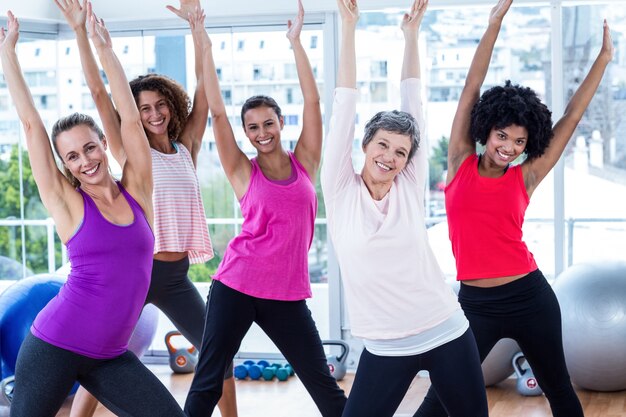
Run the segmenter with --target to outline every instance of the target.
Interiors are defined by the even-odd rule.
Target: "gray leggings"
[[[188,278],[189,259],[186,257],[178,261],[169,262],[153,260],[151,283],[146,299],[145,304],[153,304],[167,316],[186,339],[190,341],[199,351],[201,347],[206,313],[206,304],[195,286]],[[224,380],[233,376],[233,367],[232,362],[225,371]]]
[[[59,348],[37,338],[28,332],[17,357],[14,394],[10,412],[11,417],[55,417],[76,380],[117,416],[140,417],[185,417],[183,411],[163,384],[129,351],[115,358],[109,359],[94,359]]]

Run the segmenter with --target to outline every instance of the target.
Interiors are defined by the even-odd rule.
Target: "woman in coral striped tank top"
[[[152,303],[164,312],[177,328],[196,348],[200,348],[204,326],[205,302],[187,275],[190,264],[206,262],[214,257],[196,171],[196,163],[208,117],[208,107],[201,78],[202,70],[200,53],[196,33],[192,33],[196,62],[197,85],[192,106],[189,97],[182,86],[168,77],[155,74],[141,76],[131,81],[130,85],[150,147],[152,162],[155,247],[150,288],[145,303]],[[78,0],[57,0],[57,4],[76,35],[86,80],[100,114],[111,151],[120,166],[125,167],[127,155],[121,145],[119,120],[102,81],[85,33],[85,9]],[[221,414],[225,417],[237,417],[234,379],[231,365],[224,374],[224,395],[219,404]],[[75,397],[71,417],[90,417],[95,411],[98,402],[81,388]],[[169,10],[185,20],[199,5],[199,0],[180,0],[180,9],[168,5]]]
[[[305,301],[311,294],[308,271],[307,254],[312,240],[317,203],[314,183],[320,159],[322,138],[322,125],[318,91],[310,64],[300,40],[304,11],[300,3],[297,19],[288,25],[287,36],[292,46],[304,101],[302,130],[294,153],[284,150],[281,143],[281,131],[284,123],[280,109],[272,97],[256,96],[246,100],[241,112],[244,133],[258,154],[251,160],[238,147],[221,94],[212,53],[211,41],[204,31],[203,16],[197,13],[192,19],[192,24],[203,29],[203,66],[206,89],[220,160],[239,201],[244,219],[241,233],[230,242],[213,281],[207,303],[207,318],[199,363],[185,406],[187,416],[210,416],[221,394],[220,376],[231,361],[250,326],[255,322],[264,330],[288,360],[316,403],[323,416],[341,416],[346,398],[329,371],[319,335]]]
[[[593,96],[613,55],[613,49],[608,26],[604,24],[603,45],[589,72],[568,104],[563,117],[552,127],[550,112],[533,90],[509,82],[486,91],[479,97],[502,21],[513,0],[500,0],[491,12],[488,26],[475,53],[453,122],[449,145],[446,202],[450,238],[457,265],[457,279],[461,281],[459,299],[476,339],[482,361],[500,338],[511,338],[517,341],[549,402],[554,417],[583,417],[582,408],[570,381],[564,358],[559,304],[554,293],[536,264],[533,256],[522,239],[522,225],[530,197],[539,184],[557,162]],[[447,416],[432,387],[415,416],[440,417]],[[476,155],[476,141],[486,148],[481,156]],[[512,162],[522,155],[526,157],[523,163],[513,166]]]

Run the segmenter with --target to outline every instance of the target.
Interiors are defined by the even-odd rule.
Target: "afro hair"
[[[508,79],[503,86],[495,86],[484,92],[474,106],[471,113],[470,133],[476,142],[485,145],[492,129],[501,129],[513,125],[525,127],[529,133],[525,152],[528,160],[541,156],[547,148],[553,136],[551,112],[540,100],[536,93],[530,88],[512,84]]]

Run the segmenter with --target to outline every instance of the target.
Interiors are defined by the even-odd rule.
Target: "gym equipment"
[[[271,381],[276,375],[278,368],[274,364],[272,365],[264,368],[262,372],[262,378],[266,381]]]
[[[287,381],[289,377],[294,375],[295,374],[293,369],[290,364],[286,364],[282,367],[278,368],[276,372],[276,376],[279,381]]]
[[[159,315],[159,311],[157,307],[151,304],[147,304],[143,309],[128,344],[128,350],[132,351],[138,358],[142,357],[151,345],[157,331]]]
[[[14,259],[4,256],[0,255],[0,280],[16,280],[22,278],[23,268],[21,263]],[[25,267],[25,277],[32,276],[33,272],[29,269]]]
[[[522,367],[521,362],[526,360],[522,352],[518,352],[512,359],[512,365],[517,377],[516,387],[519,394],[526,396],[537,396],[542,394],[543,392],[539,386],[530,366],[526,369]]]
[[[503,381],[515,372],[512,365],[512,359],[516,353],[520,351],[519,345],[513,339],[505,338],[498,341],[484,360],[481,365],[485,382],[485,386],[491,386]]]
[[[174,373],[181,373],[181,374],[194,372],[198,359],[198,353],[195,347],[193,346],[186,348],[177,348],[172,345],[171,338],[175,336],[181,336],[183,335],[179,332],[175,330],[168,332],[165,336],[165,341],[169,354],[169,363],[170,367]]]
[[[243,380],[247,378],[249,376],[248,372],[250,366],[255,364],[254,361],[248,360],[241,365],[238,365],[234,367],[233,373],[235,378],[239,380]]]
[[[54,297],[58,294],[59,290],[65,281],[63,277],[52,274],[41,274],[25,278],[16,282],[5,290],[0,296],[0,343],[1,379],[15,374],[15,365],[20,346],[28,333],[35,318],[40,311]]]
[[[321,342],[324,345],[335,345],[340,346],[342,350],[341,354],[337,356],[333,355],[326,355],[327,362],[331,375],[338,381],[343,379],[346,373],[347,369],[345,362],[346,362],[350,349],[348,344],[344,341],[340,340],[325,340]]]
[[[13,398],[13,392],[15,379],[14,375],[9,377],[5,378],[0,382],[0,405],[5,406],[10,406]]]
[[[626,261],[603,261],[573,265],[557,277],[553,287],[561,308],[563,328],[563,341],[566,363],[572,381],[581,388],[598,391],[617,391],[626,389],[626,312]]]

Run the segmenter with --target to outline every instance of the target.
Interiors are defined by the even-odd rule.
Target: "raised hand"
[[[93,43],[96,48],[104,46],[107,47],[112,47],[112,42],[108,31],[105,26],[103,19],[98,19],[96,15],[93,12],[92,5],[91,1],[87,0],[85,2],[87,9],[87,13],[89,17],[89,35]]]
[[[190,14],[196,10],[201,8],[199,0],[180,0],[180,8],[176,9],[174,6],[168,5],[165,7],[179,17],[189,22],[190,18]]]
[[[611,35],[609,26],[605,18],[603,25],[603,40],[602,47],[600,51],[599,55],[606,56],[609,61],[613,60],[614,52],[614,46]]]
[[[69,26],[75,31],[79,28],[86,26],[87,9],[84,3],[81,7],[80,0],[54,0],[57,6],[61,11],[65,18]]]
[[[206,17],[204,10],[197,6],[194,10],[189,13],[188,17],[188,21],[190,26],[191,32],[193,37],[203,41],[208,41],[210,44],[210,40],[204,26],[204,22]]]
[[[7,29],[3,28],[5,27],[0,28],[0,51],[9,50],[14,50],[18,40],[19,36],[19,23],[17,19],[10,10],[7,13]]]
[[[496,23],[501,23],[504,17],[508,11],[513,1],[514,0],[499,0],[497,4],[492,9],[490,13],[489,20],[489,24]]]
[[[428,5],[428,0],[414,0],[414,1],[410,10],[409,13],[405,13],[401,25],[401,29],[405,32],[417,32],[421,23],[426,10]]]
[[[351,23],[355,25],[359,18],[359,11],[358,9],[357,0],[337,0],[339,12],[343,22],[346,23]]]
[[[298,0],[298,12],[296,17],[293,21],[288,19],[288,29],[286,33],[287,38],[292,41],[299,39],[303,25],[304,17],[304,9],[301,0]]]

